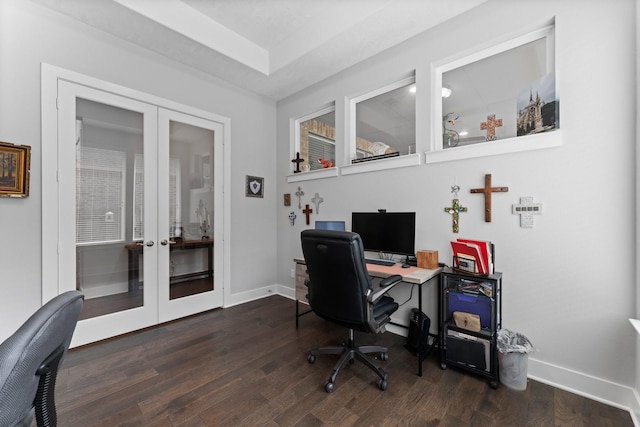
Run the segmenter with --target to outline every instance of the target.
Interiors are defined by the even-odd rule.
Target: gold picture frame
[[[0,142],[0,197],[28,197],[29,193],[30,163],[30,146],[13,144],[4,142]]]

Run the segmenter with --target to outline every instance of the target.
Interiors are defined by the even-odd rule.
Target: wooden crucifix
[[[310,209],[309,204],[306,204],[306,206],[304,210],[302,211],[306,216],[306,224],[309,225],[310,223],[310,214],[314,212],[312,211],[314,210]]]
[[[301,172],[300,167],[300,163],[304,162],[305,160],[300,157],[300,152],[297,152],[296,154],[296,158],[291,160],[291,162],[296,164],[296,168],[294,171],[294,173],[299,173]]]
[[[508,192],[508,187],[491,187],[491,174],[485,174],[485,184],[484,188],[472,189],[469,191],[472,193],[483,193],[485,197],[485,222],[491,222],[491,210],[492,206],[491,195],[494,192]]]

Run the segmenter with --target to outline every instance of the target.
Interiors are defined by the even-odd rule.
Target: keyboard
[[[370,264],[372,264],[384,266],[391,266],[395,265],[395,262],[394,261],[379,259],[365,259],[365,263]]]

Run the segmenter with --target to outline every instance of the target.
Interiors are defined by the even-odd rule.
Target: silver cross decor
[[[315,204],[315,211],[317,215],[319,212],[319,204],[323,202],[324,201],[322,197],[320,197],[318,193],[315,193],[314,199],[313,197],[311,200],[311,202]]]
[[[534,224],[534,220],[533,215],[538,215],[542,214],[542,203],[533,203],[533,197],[520,197],[520,204],[516,204],[512,205],[512,213],[515,214],[520,215],[520,226],[523,228],[533,228]]]
[[[298,208],[301,209],[301,197],[305,194],[299,186],[295,194],[298,198]]]

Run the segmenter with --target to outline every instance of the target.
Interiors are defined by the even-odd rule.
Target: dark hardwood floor
[[[143,306],[143,297],[142,292],[136,294],[125,292],[106,296],[91,298],[85,298],[83,309],[80,316],[80,320],[86,319],[138,307]],[[213,290],[214,282],[208,278],[197,278],[193,279],[171,284],[170,289],[170,300]]]
[[[424,376],[418,378],[416,360],[403,346],[405,338],[389,333],[378,335],[357,334],[356,343],[378,342],[389,347],[389,361],[376,361],[389,375],[389,390],[379,391],[375,374],[359,362],[348,366],[338,376],[333,394],[324,392],[324,385],[336,360],[334,356],[322,356],[312,365],[307,362],[307,352],[314,346],[341,343],[345,331],[311,314],[300,317],[300,329],[295,328],[295,302],[278,295],[230,308],[215,310],[102,342],[70,350],[59,374],[56,392],[59,426],[317,426],[325,425],[388,426],[634,426],[629,413],[532,380],[525,391],[514,391],[502,386],[495,390],[490,388],[486,379],[451,368],[442,371],[435,351],[424,362]]]

